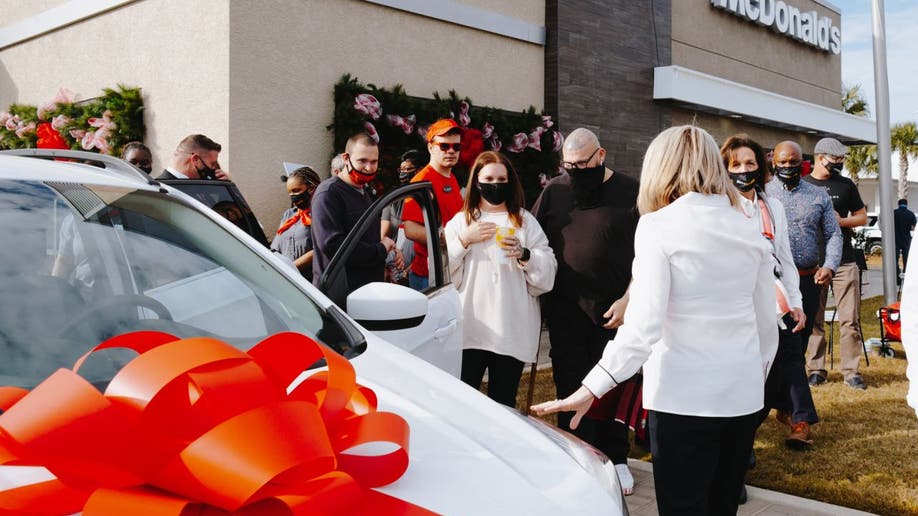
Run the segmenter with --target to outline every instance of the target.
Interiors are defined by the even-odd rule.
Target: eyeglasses
[[[581,169],[586,168],[589,163],[600,149],[599,146],[586,160],[574,162],[562,161],[560,163],[563,168],[567,170],[576,169]]]
[[[436,147],[437,145],[442,152],[447,152],[450,148],[457,152],[461,151],[462,145],[461,143],[433,143]]]

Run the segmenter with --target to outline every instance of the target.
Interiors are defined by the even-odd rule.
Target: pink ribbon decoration
[[[534,129],[528,136],[528,142],[527,146],[541,153],[541,137],[546,131],[545,127],[539,126]]]
[[[554,131],[552,135],[553,137],[553,143],[552,152],[556,152],[560,151],[563,145],[564,138],[559,131]]]
[[[493,134],[494,130],[494,126],[489,122],[485,122],[482,126],[482,135],[483,139],[487,140],[491,138]]]
[[[470,108],[469,104],[465,101],[461,101],[459,105],[460,111],[458,118],[458,122],[460,126],[464,127],[468,127],[471,122],[471,119],[468,113]]]
[[[517,133],[513,138],[513,142],[507,149],[508,152],[518,153],[523,151],[527,147],[529,143],[529,137],[524,133]]]
[[[375,127],[371,122],[365,121],[363,125],[366,132],[377,144],[380,141],[378,133]]]
[[[397,115],[386,115],[386,119],[389,124],[402,130],[406,135],[410,135],[414,130],[416,123],[416,115],[411,115],[404,117]]]
[[[546,128],[551,128],[553,125],[552,117],[547,115],[543,115],[542,118],[542,125]]]
[[[372,95],[364,93],[356,96],[355,99],[354,109],[360,113],[368,116],[374,120],[379,119],[382,113],[382,109],[378,100]]]

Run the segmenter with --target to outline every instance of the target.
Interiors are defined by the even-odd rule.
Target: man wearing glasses
[[[842,234],[842,245],[841,262],[831,280],[831,285],[836,304],[836,312],[840,327],[841,371],[848,386],[860,390],[866,389],[866,385],[859,372],[859,363],[863,347],[859,323],[860,301],[860,271],[856,262],[852,242],[852,228],[866,224],[867,220],[866,209],[856,186],[851,179],[841,176],[848,148],[834,138],[822,138],[814,148],[815,161],[814,171],[803,180],[826,191],[831,199]],[[813,328],[807,346],[807,366],[810,386],[816,386],[825,382],[828,375],[825,366],[826,345],[824,319],[828,285],[821,285],[819,307],[815,313]]]
[[[216,179],[230,181],[231,179],[228,173],[222,170],[218,162],[218,155],[222,149],[221,145],[202,134],[192,134],[183,139],[175,150],[171,166],[167,167],[156,179]]]
[[[451,169],[457,165],[462,146],[461,141],[462,129],[453,119],[440,119],[431,125],[426,136],[431,161],[413,177],[412,182],[428,181],[432,183],[440,214],[441,226],[449,221],[461,210],[463,201],[458,182]],[[413,199],[406,199],[403,210],[402,220],[407,238],[413,240],[415,253],[409,272],[409,284],[414,290],[424,291],[429,285],[427,238],[421,209]]]
[[[634,236],[638,219],[636,204],[639,184],[637,180],[604,166],[605,152],[594,132],[580,127],[569,134],[562,148],[562,167],[568,172],[551,180],[535,203],[532,211],[545,232],[558,260],[558,270],[553,290],[545,295],[543,313],[546,317],[550,336],[553,373],[558,398],[563,399],[578,389],[583,379],[600,358],[607,342],[615,336],[617,327],[622,324],[634,252]],[[635,395],[623,395],[609,417],[598,419],[584,418],[574,433],[604,452],[614,463],[626,495],[632,493],[633,481],[627,466],[628,426],[614,420],[616,413],[639,412],[627,408],[637,403],[640,389],[630,380],[615,388]],[[558,415],[560,428],[569,430],[571,413]]]

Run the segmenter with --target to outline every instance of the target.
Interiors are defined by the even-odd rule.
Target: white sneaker
[[[622,491],[626,497],[634,493],[634,479],[629,469],[627,464],[615,464],[614,468],[618,476]]]

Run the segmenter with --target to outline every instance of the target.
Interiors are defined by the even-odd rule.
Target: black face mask
[[[308,191],[304,191],[298,194],[291,195],[291,206],[295,207],[298,209],[303,210],[308,209],[312,194]]]
[[[775,176],[784,184],[786,189],[793,189],[800,183],[802,166],[798,165],[797,166],[785,167],[775,167]]]
[[[201,164],[204,167],[197,169],[198,175],[199,173],[201,179],[206,179],[210,180],[217,179],[215,173],[216,169],[210,167],[202,160],[200,160]]]
[[[830,174],[830,175],[834,176],[838,175],[843,171],[844,167],[844,163],[836,163],[830,162],[825,165],[825,167]]]
[[[601,194],[600,187],[603,181],[605,174],[605,165],[602,163],[594,167],[573,169],[569,170],[575,206],[581,209],[595,207],[601,202]]]
[[[757,169],[758,170],[738,173],[730,173],[728,174],[734,186],[742,192],[747,192],[760,185],[762,178],[761,170]]]
[[[506,201],[508,191],[509,183],[478,183],[478,187],[482,197],[489,203],[493,205],[500,205]]]
[[[408,173],[400,172],[398,178],[401,184],[406,184],[411,180],[415,173],[414,172]]]

